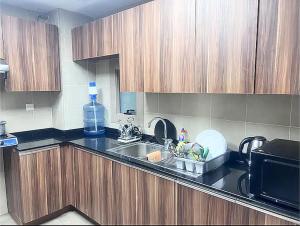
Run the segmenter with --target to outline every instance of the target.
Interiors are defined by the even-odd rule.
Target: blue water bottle
[[[89,85],[89,89],[90,103],[86,104],[83,108],[84,114],[84,133],[89,136],[91,136],[100,135],[105,133],[105,120],[104,116],[105,110],[104,106],[101,104],[97,103],[97,94],[96,82],[90,82]]]

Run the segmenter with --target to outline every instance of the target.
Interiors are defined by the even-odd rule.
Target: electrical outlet
[[[26,111],[34,111],[34,104],[26,104]]]

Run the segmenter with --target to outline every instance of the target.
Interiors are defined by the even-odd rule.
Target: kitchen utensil
[[[197,175],[203,174],[216,169],[220,167],[229,160],[230,154],[230,152],[226,152],[214,158],[204,162],[202,161],[195,161],[190,159],[180,158],[174,157],[170,162],[169,160],[168,164],[175,165],[176,163],[176,168],[178,169],[185,170],[182,166],[186,165],[185,166],[186,170]]]
[[[5,124],[6,126],[6,121],[0,121],[0,136],[4,136],[6,133]]]
[[[255,136],[253,137],[248,137],[242,140],[242,141],[239,146],[239,151],[241,160],[246,163],[250,168],[251,165],[251,152],[256,149],[262,146],[267,142],[267,139],[265,137],[259,136]],[[244,147],[247,143],[247,147],[245,155],[243,152],[244,148]]]
[[[208,161],[219,156],[223,154],[227,151],[227,144],[225,139],[223,135],[219,132],[215,130],[206,130],[197,135],[195,142],[199,144],[205,148],[208,148],[209,150],[208,157],[207,155],[206,161]]]
[[[160,121],[158,121],[155,126],[154,133],[156,139],[159,144],[164,144],[165,140],[164,139],[164,124]],[[173,123],[166,119],[164,119],[166,123],[167,129],[167,133],[168,139],[172,139],[174,141],[178,140],[177,139],[177,132],[176,128]]]

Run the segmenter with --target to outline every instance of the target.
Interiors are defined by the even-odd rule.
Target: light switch
[[[26,104],[26,111],[34,111],[34,104]]]

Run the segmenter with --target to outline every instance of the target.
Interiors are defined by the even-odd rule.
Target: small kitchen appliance
[[[257,197],[265,199],[279,204],[285,206],[294,208],[300,211],[300,142],[288,140],[276,139],[265,144],[261,147],[252,151],[250,173],[250,193]]]
[[[260,136],[255,136],[253,137],[248,137],[242,140],[241,144],[240,142],[239,151],[241,160],[247,164],[250,167],[252,163],[252,157],[251,159],[252,151],[264,145],[267,141],[268,140],[264,137]],[[247,143],[246,153],[244,155],[243,151],[244,147]]]
[[[7,134],[0,136],[0,148],[3,148],[10,147],[18,145],[18,141],[16,137],[12,135],[8,134]]]

